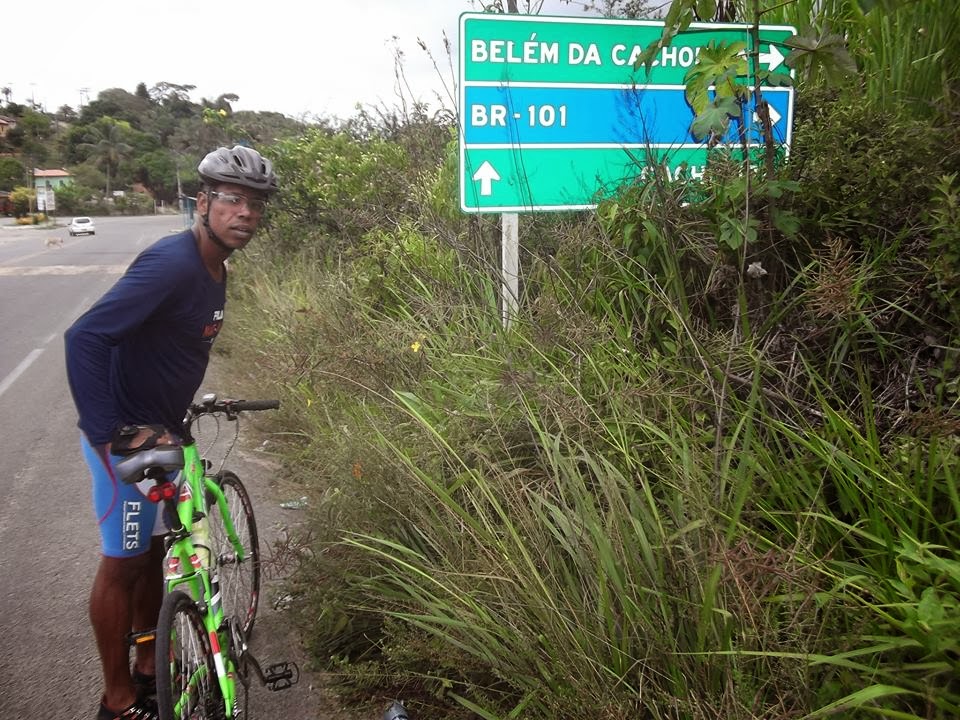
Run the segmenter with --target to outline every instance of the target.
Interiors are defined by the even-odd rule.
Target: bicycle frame
[[[277,400],[248,401],[238,400],[218,401],[215,395],[205,395],[201,404],[191,405],[184,422],[182,446],[153,446],[133,453],[118,464],[118,471],[124,482],[135,483],[144,478],[153,479],[155,483],[148,493],[150,501],[161,503],[171,528],[168,534],[164,584],[168,599],[177,590],[177,604],[181,595],[188,597],[201,621],[217,678],[216,686],[207,678],[209,663],[205,663],[186,678],[189,692],[183,693],[172,713],[182,715],[184,701],[195,696],[206,696],[203,681],[219,689],[225,718],[234,718],[239,708],[237,679],[248,692],[250,678],[254,675],[271,691],[287,689],[299,682],[299,670],[294,662],[277,662],[263,669],[247,647],[246,628],[252,625],[258,593],[257,580],[252,589],[252,601],[247,619],[242,622],[225,614],[220,585],[220,566],[230,562],[242,563],[251,557],[256,561],[256,546],[248,553],[237,529],[237,521],[230,513],[230,502],[223,488],[226,483],[242,492],[243,509],[255,540],[256,534],[248,496],[234,474],[221,469],[211,475],[212,465],[202,458],[190,428],[200,415],[222,414],[229,420],[236,421],[240,412],[275,409],[280,406]],[[197,523],[207,517],[215,507],[217,511],[216,526],[218,540],[223,547],[208,547],[206,553],[201,552],[202,542],[196,537]],[[131,645],[158,639],[155,630],[129,635]],[[169,606],[166,598],[161,610],[161,619]],[[158,666],[170,662],[169,658],[158,658]],[[227,541],[234,553],[228,554]]]
[[[183,445],[184,467],[175,480],[179,498],[164,499],[164,505],[172,524],[170,535],[172,539],[166,558],[165,585],[167,593],[185,587],[200,609],[212,653],[227,717],[233,717],[236,697],[236,671],[229,650],[232,639],[225,621],[218,581],[218,562],[211,547],[209,567],[204,567],[192,538],[191,529],[200,512],[206,516],[213,503],[217,505],[228,537],[239,560],[243,559],[244,549],[239,539],[223,492],[216,481],[216,477],[206,475],[207,465],[200,455],[195,442]]]

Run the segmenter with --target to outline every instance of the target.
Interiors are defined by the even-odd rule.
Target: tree
[[[13,189],[10,196],[10,200],[14,208],[14,216],[21,217],[28,215],[34,206],[36,195],[35,191],[28,187],[20,186]]]
[[[650,17],[654,12],[655,8],[650,8],[651,0],[564,0],[566,4],[581,6],[584,11],[598,12],[607,17],[643,18]]]
[[[5,86],[2,88],[0,88],[0,94],[3,94],[5,98],[5,104],[9,105],[10,101],[10,96],[12,93],[11,87]]]
[[[24,180],[26,173],[26,169],[22,163],[11,157],[2,157],[0,160],[0,190],[5,191],[10,191]]]
[[[81,120],[89,124],[101,117],[108,116],[116,120],[125,121],[134,127],[139,128],[142,121],[147,115],[152,104],[149,98],[143,98],[119,88],[112,88],[100,92],[96,100],[89,103],[83,110]]]
[[[159,82],[150,91],[150,96],[164,107],[176,118],[186,118],[192,116],[195,112],[195,105],[189,101],[189,93],[197,87],[193,85],[179,85],[167,82]]]
[[[109,117],[103,117],[94,124],[88,127],[87,134],[88,141],[79,147],[90,151],[98,166],[104,169],[106,176],[106,195],[111,196],[111,178],[115,176],[122,160],[126,158],[132,151],[132,147],[125,142],[125,131],[130,127],[126,124]]]
[[[167,151],[158,150],[142,155],[137,159],[138,167],[136,173],[137,179],[159,199],[171,202],[176,199],[176,178],[177,170],[174,157]]]
[[[77,118],[77,114],[73,108],[69,105],[63,104],[58,110],[56,114],[57,119],[67,123],[73,123]]]

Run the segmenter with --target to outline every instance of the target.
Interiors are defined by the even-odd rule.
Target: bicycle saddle
[[[170,445],[172,446],[158,446],[130,455],[117,463],[116,468],[120,478],[124,483],[133,484],[140,482],[144,479],[148,470],[155,468],[165,473],[182,469],[184,465],[184,456],[182,446]]]

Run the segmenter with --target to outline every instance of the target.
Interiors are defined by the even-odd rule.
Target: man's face
[[[241,249],[247,245],[257,228],[263,215],[266,195],[245,187],[231,184],[220,184],[214,190],[205,192],[202,196],[203,200],[198,200],[198,211],[202,214],[209,211],[209,224],[214,233],[231,249]]]

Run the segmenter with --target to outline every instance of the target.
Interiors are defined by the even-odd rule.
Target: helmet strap
[[[205,231],[210,238],[216,245],[231,255],[234,249],[229,247],[213,230],[209,222],[210,203],[212,202],[209,189],[204,191],[207,197],[207,208],[205,213],[201,215]]]
[[[209,216],[209,209],[202,217],[204,227],[207,234],[214,243],[229,254],[232,254],[233,249],[226,245],[222,239],[213,231],[209,223],[208,214]]]

